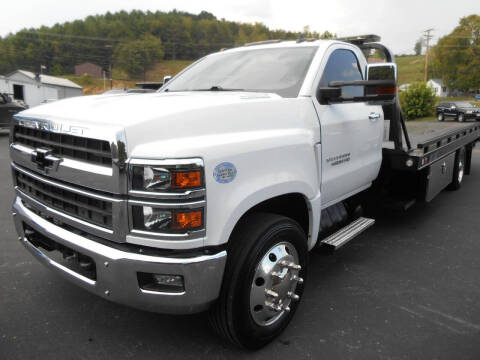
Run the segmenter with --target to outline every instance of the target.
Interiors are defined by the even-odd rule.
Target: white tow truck
[[[472,148],[480,137],[480,126],[475,123],[455,125],[410,138],[396,96],[397,69],[392,54],[372,35],[336,40],[265,41],[215,53],[201,59],[167,82],[158,92],[147,94],[118,94],[72,98],[26,110],[16,116],[10,134],[11,163],[16,196],[12,210],[20,242],[43,263],[72,282],[107,299],[149,311],[183,314],[209,310],[214,328],[229,340],[248,348],[259,348],[273,339],[288,325],[301,299],[306,280],[308,251],[315,248],[338,249],[375,222],[364,211],[369,205],[407,208],[417,201],[429,201],[445,187],[458,188],[470,169]],[[382,51],[386,63],[368,64],[365,54]]]

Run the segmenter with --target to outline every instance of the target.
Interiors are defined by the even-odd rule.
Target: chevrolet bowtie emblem
[[[31,159],[33,163],[37,164],[38,169],[43,171],[47,173],[52,170],[55,171],[57,170],[60,163],[63,159],[53,156],[53,150],[48,148],[37,148],[32,152]]]

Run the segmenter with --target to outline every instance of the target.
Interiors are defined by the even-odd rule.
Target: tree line
[[[471,15],[461,19],[458,26],[448,35],[440,38],[438,42],[432,49],[433,66],[436,73],[442,77],[448,87],[464,91],[480,89],[480,15]]]
[[[145,12],[136,10],[129,12],[123,11],[101,15],[90,16],[85,19],[36,29],[25,29],[0,39],[0,73],[7,73],[19,68],[39,71],[41,65],[46,65],[48,73],[55,75],[73,73],[74,66],[86,62],[92,62],[107,70],[113,65],[124,70],[131,76],[137,76],[162,59],[178,59],[193,60],[220,49],[242,45],[249,42],[273,39],[295,40],[303,33],[308,37],[330,38],[334,35],[327,31],[322,34],[310,31],[306,26],[303,32],[297,32],[270,29],[262,23],[249,24],[218,19],[212,14],[204,11],[197,15],[179,11],[163,12]]]

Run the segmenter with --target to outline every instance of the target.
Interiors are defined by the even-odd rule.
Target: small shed
[[[82,87],[67,79],[63,78],[40,74],[35,74],[35,73],[23,70],[17,70],[5,76],[8,92],[13,95],[14,99],[21,100],[30,107],[38,105],[47,100],[55,100],[78,96],[82,96]]]
[[[87,63],[80,64],[75,66],[75,74],[76,76],[89,75],[95,78],[102,78],[102,68],[98,65],[92,63],[86,62]]]

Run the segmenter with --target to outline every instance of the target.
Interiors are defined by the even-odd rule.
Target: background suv
[[[438,121],[442,121],[449,117],[454,119],[460,122],[462,122],[468,119],[474,119],[480,121],[480,108],[478,108],[474,105],[467,101],[461,102],[443,102],[438,105],[436,109],[436,114]]]

